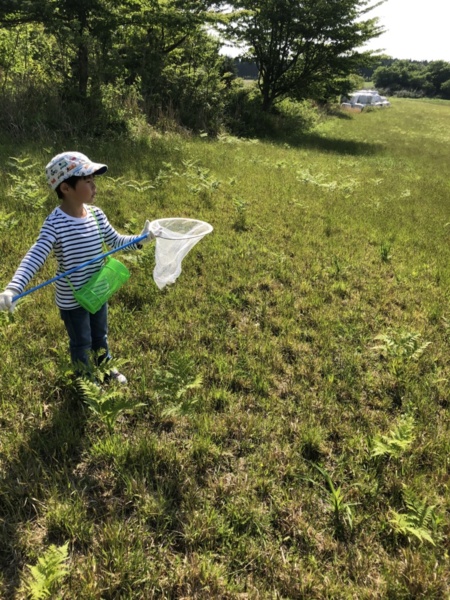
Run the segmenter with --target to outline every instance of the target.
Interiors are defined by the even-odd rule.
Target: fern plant
[[[380,255],[382,262],[388,262],[392,259],[391,252],[391,245],[387,242],[382,242],[380,245]]]
[[[414,418],[409,415],[403,417],[397,425],[386,435],[377,435],[372,439],[370,444],[371,448],[371,457],[374,458],[386,456],[395,458],[399,457],[410,448],[415,439],[414,428]]]
[[[48,197],[42,192],[37,171],[37,163],[31,163],[29,158],[27,157],[21,159],[16,157],[10,157],[9,166],[13,167],[14,171],[9,173],[9,177],[12,183],[11,187],[8,193],[9,196],[14,199],[16,203],[26,209],[40,209],[45,203]]]
[[[62,546],[51,545],[44,554],[43,556],[38,558],[38,563],[34,566],[27,565],[28,573],[24,582],[25,589],[32,600],[43,600],[49,598],[54,598],[58,587],[69,571],[68,566],[68,542]]]
[[[413,362],[418,361],[431,342],[420,343],[421,334],[409,332],[401,332],[398,336],[393,336],[386,334],[380,334],[374,338],[380,343],[372,347],[372,350],[380,353],[388,362],[389,371],[397,378],[402,378],[408,365]]]
[[[199,166],[196,161],[186,160],[182,162],[186,170],[182,177],[186,178],[189,191],[196,195],[200,196],[205,200],[210,201],[212,196],[219,187],[221,182],[210,174],[210,169]]]
[[[144,193],[148,191],[149,190],[155,189],[155,187],[151,182],[147,180],[139,182],[140,181],[133,180],[129,180],[131,181],[127,181],[122,184],[125,187],[127,187],[132,189],[139,193]]]
[[[102,383],[109,379],[110,374],[113,369],[120,371],[123,366],[127,364],[128,360],[121,358],[113,358],[104,360],[105,350],[101,348],[97,353],[91,352],[89,363],[89,370],[94,373],[96,380]]]
[[[202,386],[203,380],[202,376],[195,373],[195,368],[192,360],[188,357],[178,353],[172,355],[167,369],[155,369],[154,384],[157,399],[169,404],[162,410],[163,416],[172,416],[191,413],[198,401],[199,400],[189,395],[189,392]]]
[[[407,511],[401,513],[391,509],[389,523],[395,534],[399,534],[407,538],[410,543],[412,539],[417,539],[420,543],[427,542],[435,546],[434,538],[437,536],[437,529],[441,520],[436,514],[435,509],[435,505],[429,505],[425,502],[421,501],[412,491],[405,488],[404,493],[404,499]]]
[[[131,412],[145,404],[131,398],[127,398],[123,391],[118,389],[113,389],[106,391],[101,388],[97,383],[80,377],[77,382],[84,397],[84,401],[93,413],[97,415],[106,426],[109,433],[113,433],[115,424],[118,418],[125,413]]]
[[[174,177],[180,177],[179,173],[175,169],[171,162],[162,162],[163,167],[158,173],[154,181],[155,188],[161,187],[168,182]]]
[[[247,224],[247,218],[248,202],[239,197],[233,198],[233,202],[236,214],[236,218],[234,222],[233,226],[236,231],[245,231],[248,229]]]
[[[15,216],[15,212],[6,213],[6,212],[0,209],[0,231],[10,231],[18,225],[19,221]]]
[[[82,377],[95,381],[101,384],[105,383],[108,380],[110,380],[110,375],[112,370],[120,371],[123,366],[129,362],[125,359],[115,358],[110,358],[106,359],[106,350],[102,348],[97,351],[89,351],[87,358],[87,363],[79,361],[72,365],[73,371],[82,375]]]

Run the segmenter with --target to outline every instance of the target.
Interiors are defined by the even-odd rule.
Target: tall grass
[[[159,292],[152,280],[153,250],[124,255],[133,277],[110,302],[110,344],[115,356],[126,361],[128,411],[104,424],[98,412],[90,409],[72,377],[65,336],[50,287],[29,296],[12,316],[0,315],[1,482],[0,491],[0,597],[21,598],[30,569],[53,547],[68,545],[67,571],[57,592],[66,598],[306,598],[317,599],[446,598],[449,594],[448,534],[449,378],[450,189],[448,175],[450,104],[394,99],[389,110],[336,117],[319,122],[311,133],[301,136],[294,130],[272,140],[149,135],[139,141],[69,140],[59,143],[0,144],[1,248],[0,282],[5,286],[56,200],[46,190],[42,172],[49,156],[69,146],[109,165],[108,175],[98,179],[98,202],[118,230],[139,233],[146,218],[183,216],[208,220],[215,228],[184,260],[182,274],[174,286]],[[53,276],[54,263],[51,259],[35,282]],[[34,182],[42,192],[34,198]]]

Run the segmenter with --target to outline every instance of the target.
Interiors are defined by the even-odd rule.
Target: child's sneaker
[[[127,378],[116,369],[111,369],[109,376],[109,377],[105,378],[105,381],[109,380],[113,380],[117,382],[122,385],[128,384],[127,383]]]

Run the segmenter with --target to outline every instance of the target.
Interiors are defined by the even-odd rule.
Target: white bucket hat
[[[99,175],[104,174],[107,170],[107,165],[92,162],[88,157],[81,153],[77,152],[66,151],[53,157],[46,167],[46,175],[49,186],[54,190],[65,180],[73,176],[78,176]]]

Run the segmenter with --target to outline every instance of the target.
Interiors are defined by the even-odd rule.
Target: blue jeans
[[[80,362],[89,367],[89,355],[90,351],[97,352],[102,349],[106,350],[104,354],[100,359],[100,362],[111,358],[109,352],[107,337],[108,329],[107,318],[108,308],[106,302],[101,309],[95,314],[91,314],[85,309],[81,307],[75,309],[67,310],[60,309],[61,317],[64,323],[69,336],[69,346],[72,363],[76,365]]]

